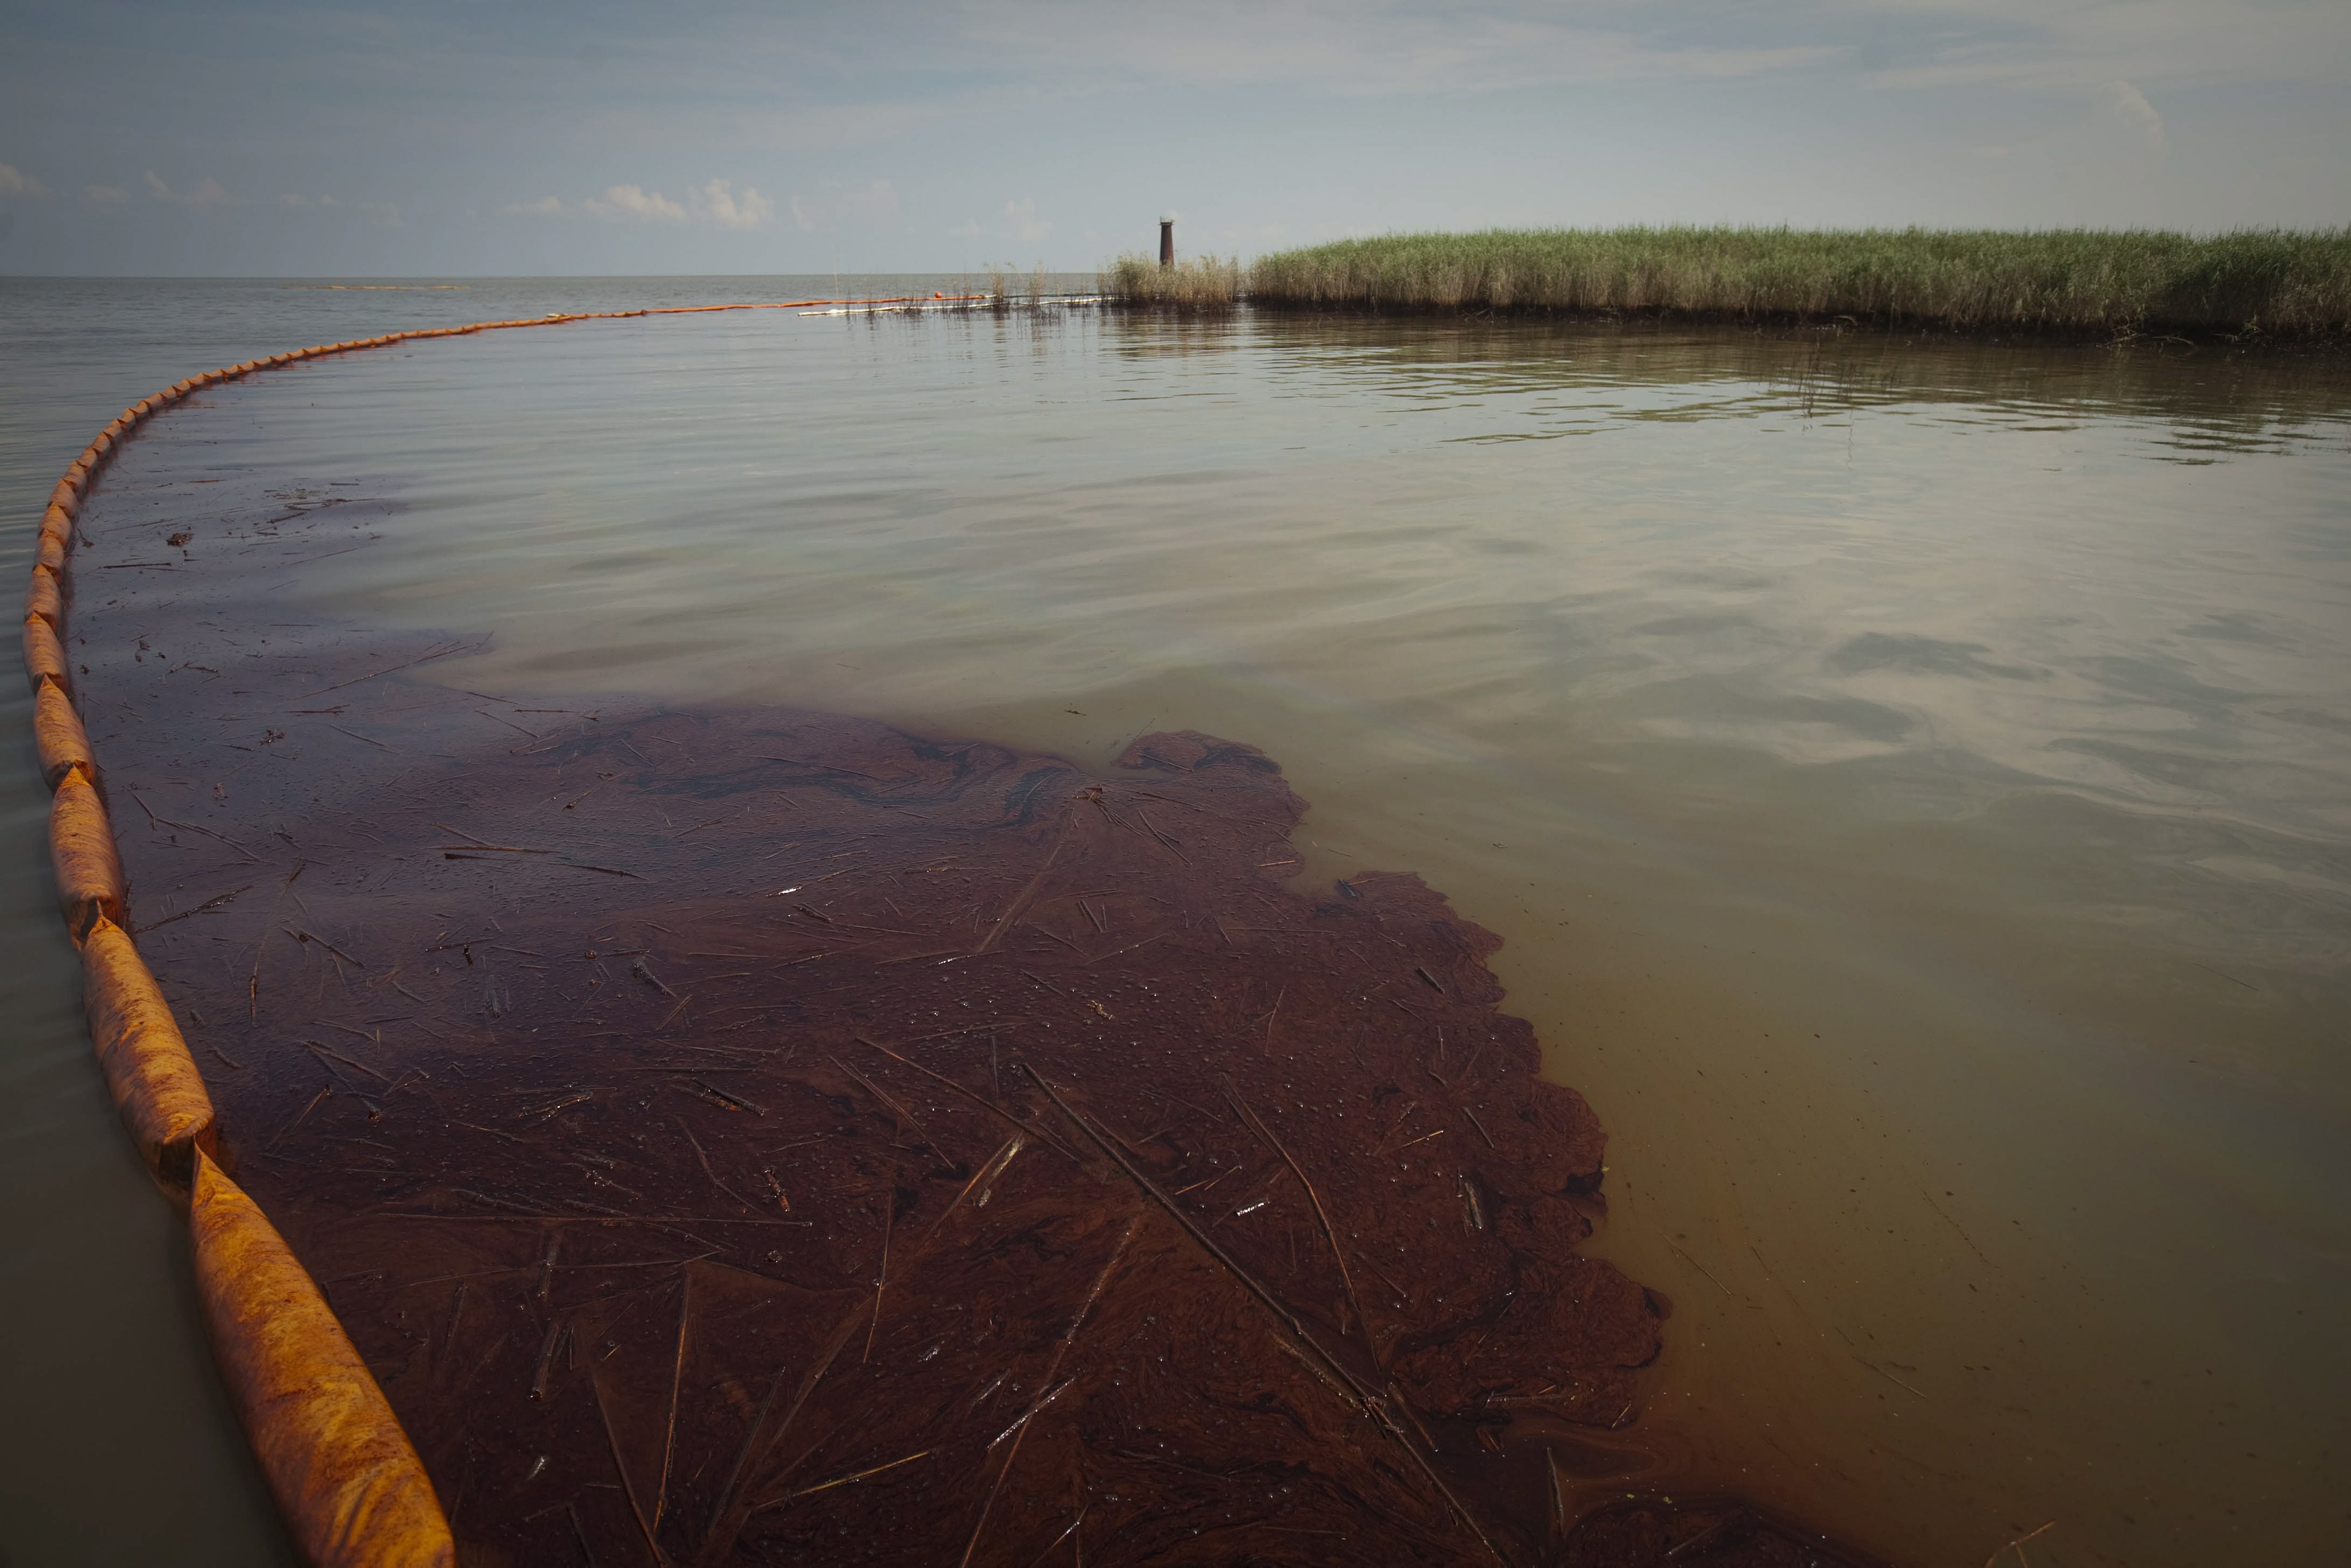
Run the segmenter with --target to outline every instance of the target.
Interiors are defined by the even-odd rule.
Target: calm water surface
[[[863,321],[763,314],[610,323],[444,341],[268,376],[168,416],[203,426],[221,470],[280,475],[288,493],[397,499],[405,508],[369,548],[315,563],[284,591],[285,613],[495,634],[486,653],[432,666],[448,685],[555,703],[758,701],[831,707],[1106,762],[1139,730],[1192,727],[1264,746],[1309,800],[1310,877],[1411,868],[1507,940],[1496,966],[1550,1058],[1611,1128],[1611,1220],[1594,1244],[1677,1305],[1642,1420],[1574,1461],[1581,1490],[1735,1487],[1911,1563],[1973,1563],[2045,1520],[2037,1563],[2337,1562],[2351,1534],[2341,1490],[2351,1377],[2351,364],[2227,354],[1259,317],[1189,326],[1067,316]],[[217,1522],[225,1563],[277,1550],[212,1389],[160,1204],[143,1188],[88,1060],[39,851],[41,794],[21,735],[5,784],[7,977],[8,1382],[30,1414],[7,1439],[5,1541],[30,1561],[165,1561],[162,1496]],[[466,292],[332,293],[255,285],[5,285],[10,378],[0,429],[14,571],[54,471],[122,402],[193,369],[261,350],[421,321],[803,292],[799,279],[475,283]]]

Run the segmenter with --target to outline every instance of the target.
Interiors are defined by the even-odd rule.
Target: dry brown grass
[[[1241,290],[1241,269],[1237,258],[1196,257],[1165,267],[1141,255],[1122,256],[1100,273],[1099,285],[1102,294],[1123,303],[1185,310],[1227,310],[1238,304]]]

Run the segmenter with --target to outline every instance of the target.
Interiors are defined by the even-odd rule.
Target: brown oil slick
[[[1305,807],[1262,751],[1193,733],[1147,735],[1098,777],[1058,758],[792,708],[540,713],[429,678],[472,641],[223,617],[202,587],[263,559],[303,559],[368,523],[298,499],[214,569],[165,559],[76,611],[80,691],[130,878],[138,943],[186,1028],[220,1113],[222,1155],[318,1280],[423,1455],[469,1563],[1479,1563],[1770,1564],[1860,1561],[1745,1502],[1612,1492],[1609,1437],[1635,1424],[1667,1304],[1580,1246],[1601,1206],[1603,1130],[1579,1095],[1537,1078],[1538,1047],[1485,965],[1498,942],[1411,874],[1371,873],[1301,890],[1290,835]]]

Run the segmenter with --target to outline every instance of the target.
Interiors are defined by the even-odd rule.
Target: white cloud
[[[1022,243],[1042,243],[1049,237],[1052,225],[1038,221],[1034,197],[1006,202],[1003,212],[1006,236]]]
[[[118,204],[128,201],[131,197],[131,193],[123,187],[103,184],[90,184],[84,189],[84,198],[90,203],[102,205]]]
[[[2165,130],[2160,117],[2142,91],[2129,81],[2116,80],[2105,84],[2101,91],[2108,109],[2140,136],[2151,152],[2161,153],[2166,150]]]
[[[0,195],[40,196],[47,193],[45,186],[37,180],[22,172],[11,165],[0,162]]]
[[[226,191],[214,179],[204,178],[184,193],[174,193],[152,170],[144,172],[144,183],[151,194],[157,200],[183,205],[204,206],[221,204],[228,199]]]
[[[733,194],[730,181],[715,177],[696,194],[695,204],[698,213],[706,213],[711,220],[724,227],[745,229],[759,227],[773,216],[773,204],[755,188],[747,184],[739,199]]]
[[[505,205],[503,212],[522,215],[554,216],[569,213],[608,221],[681,224],[694,222],[738,230],[758,229],[776,215],[773,201],[747,183],[738,193],[729,179],[713,178],[699,187],[689,189],[684,203],[635,183],[609,185],[601,195],[568,205],[555,195]],[[795,203],[796,222],[801,217]]]
[[[685,208],[655,192],[648,192],[633,183],[608,186],[600,198],[592,198],[580,204],[580,210],[590,216],[617,221],[684,222],[687,215]]]

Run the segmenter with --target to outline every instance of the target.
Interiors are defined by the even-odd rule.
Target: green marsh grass
[[[1381,310],[1511,311],[1683,316],[1748,320],[1785,319],[2126,335],[2179,330],[2304,339],[2351,338],[2351,231],[2243,231],[2203,238],[2157,231],[1798,230],[1784,228],[1662,227],[1404,235],[1340,242],[1266,256],[1250,267],[1247,292],[1254,303]],[[1130,256],[1107,277],[1124,277]]]

